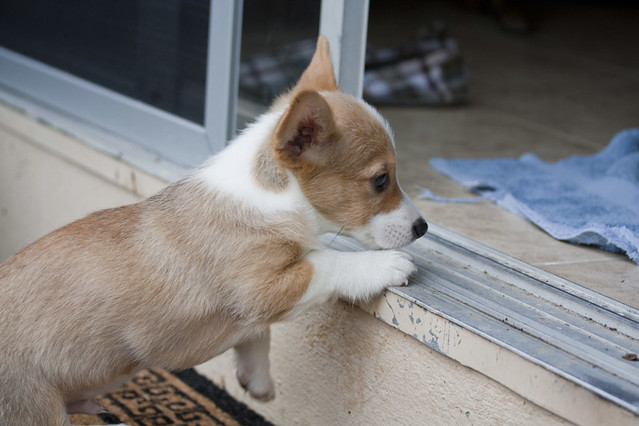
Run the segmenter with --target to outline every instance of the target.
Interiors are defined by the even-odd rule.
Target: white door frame
[[[369,8],[369,0],[322,0],[320,23],[320,34],[325,35],[329,42],[331,50],[331,58],[335,70],[337,82],[341,90],[354,96],[361,97],[362,93]]]

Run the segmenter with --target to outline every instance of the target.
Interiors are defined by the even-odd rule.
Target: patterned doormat
[[[141,371],[127,384],[119,390],[103,396],[97,399],[108,412],[98,416],[80,415],[70,415],[71,423],[75,425],[88,425],[125,424],[133,426],[170,425],[198,426],[219,425],[271,425],[267,421],[201,375],[191,369],[176,373],[172,373],[159,369]]]

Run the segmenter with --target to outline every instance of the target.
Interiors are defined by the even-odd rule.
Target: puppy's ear
[[[325,99],[317,91],[303,91],[296,94],[284,115],[280,120],[276,129],[273,144],[274,155],[281,163],[287,167],[293,168],[308,164],[320,165],[326,160],[328,149],[336,136],[336,129],[331,109]]]
[[[292,92],[298,92],[303,90],[330,91],[335,91],[337,88],[334,72],[330,57],[328,40],[323,36],[319,36],[314,55],[309,65],[303,73]]]

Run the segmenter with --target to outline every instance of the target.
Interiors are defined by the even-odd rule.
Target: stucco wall
[[[24,246],[56,228],[96,210],[123,204],[135,202],[139,197],[100,178],[83,170],[76,165],[49,152],[5,128],[0,126],[0,259],[3,260]]]
[[[132,203],[156,192],[167,184],[163,181],[140,171],[56,129],[0,102],[0,261],[48,232],[97,210]]]
[[[313,310],[296,320],[274,326],[271,359],[277,394],[273,402],[263,404],[250,399],[236,382],[230,352],[197,368],[201,371],[237,397],[278,425],[361,424],[381,425],[400,424],[559,424],[562,420],[490,379],[440,354],[356,308],[342,303]],[[96,210],[133,202],[152,193],[163,184],[110,157],[102,155],[65,134],[0,104],[0,260],[53,229]]]
[[[232,353],[227,353],[198,367],[198,371],[210,377],[229,392],[278,425],[456,425],[460,424],[513,425],[563,424],[562,420],[486,377],[436,352],[408,336],[392,328],[359,309],[346,303],[339,303],[312,310],[296,320],[272,326],[271,368],[276,387],[276,399],[267,403],[256,402],[241,389],[234,376]]]

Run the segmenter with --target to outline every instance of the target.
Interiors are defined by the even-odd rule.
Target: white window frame
[[[362,94],[369,9],[369,0],[323,0],[320,15],[320,33],[327,37],[331,51],[331,57],[337,80],[341,90],[359,98]]]
[[[211,0],[204,113],[204,125],[185,119],[7,49],[0,47],[0,84],[9,90],[52,109],[69,115],[76,120],[95,126],[117,136],[140,145],[151,153],[185,168],[193,167],[215,152],[220,151],[235,134],[236,122],[239,64],[243,0]],[[360,97],[364,66],[364,57],[368,9],[368,0],[322,0],[320,32],[330,40],[337,78],[344,91]]]
[[[242,1],[222,1],[212,0],[210,10],[210,28],[216,31],[209,31],[204,125],[200,125],[37,61],[4,48],[0,48],[0,83],[25,96],[143,146],[147,149],[182,166],[193,166],[212,153],[222,148],[229,137],[234,120],[235,102],[237,90],[237,79],[239,40],[241,29],[241,19]]]

